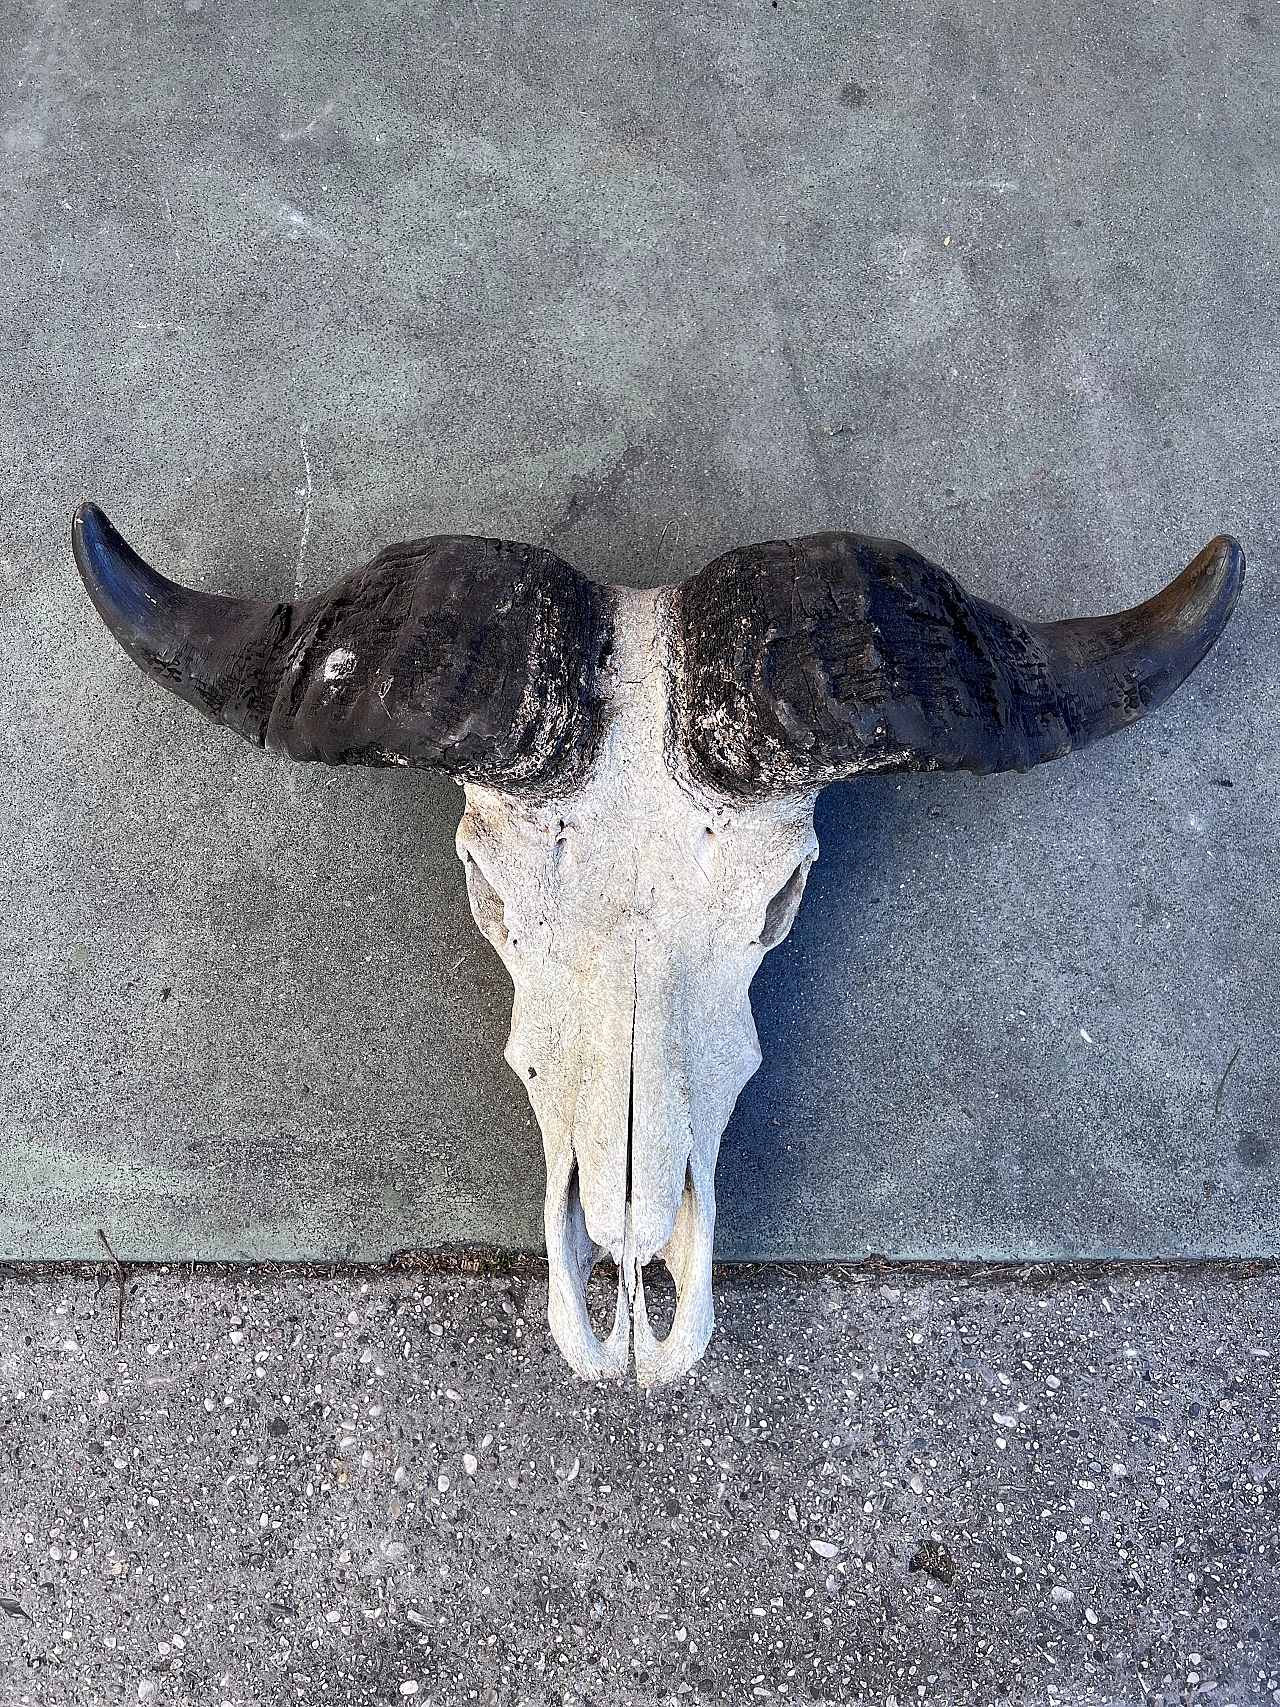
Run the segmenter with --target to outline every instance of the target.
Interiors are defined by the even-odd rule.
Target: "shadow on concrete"
[[[793,1143],[801,1107],[817,1078],[830,1070],[822,1036],[830,1012],[832,983],[825,973],[835,918],[858,927],[881,899],[892,850],[915,833],[917,817],[927,809],[915,790],[899,792],[894,778],[876,778],[829,787],[819,798],[815,818],[821,853],[809,881],[803,905],[787,941],[765,959],[752,986],[752,1003],[764,1059],[759,1070],[743,1091],[723,1139],[716,1183],[724,1253],[757,1241],[762,1229],[777,1230],[795,1221],[792,1194],[796,1171]],[[849,1040],[848,1055],[856,1055],[875,1026],[872,1006],[846,999],[841,1018]],[[859,1155],[868,1139],[854,1124],[840,1138],[841,1167],[860,1172]]]

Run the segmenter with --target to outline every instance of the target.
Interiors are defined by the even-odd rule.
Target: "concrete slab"
[[[729,1129],[719,1177],[723,1255],[1266,1253],[1280,1248],[1275,1112],[1277,545],[1275,21],[1264,8],[1078,6],[1049,26],[1014,5],[642,5],[623,11],[493,3],[441,10],[214,0],[95,16],[59,2],[5,8],[0,313],[0,624],[7,663],[0,686],[0,1256],[94,1256],[99,1225],[125,1257],[371,1256],[454,1241],[538,1245],[541,1149],[519,1086],[501,1062],[510,990],[469,923],[451,844],[458,794],[432,779],[291,769],[260,757],[144,684],[105,636],[73,577],[65,533],[72,504],[93,495],[162,568],[203,587],[260,594],[315,590],[394,538],[466,530],[549,543],[593,575],[645,581],[678,577],[736,542],[838,525],[909,539],[984,593],[1040,617],[1124,606],[1157,587],[1223,526],[1244,539],[1252,569],[1238,618],[1213,659],[1154,721],[1030,778],[881,781],[829,792],[820,811],[824,855],[794,935],[756,981],[765,1064]]]
[[[941,1707],[1173,1707],[1192,1700],[1245,1707],[1280,1699],[1275,1360],[1280,1354],[1280,1292],[1275,1274],[1131,1272],[1016,1282],[892,1271],[876,1277],[760,1274],[722,1281],[719,1330],[705,1361],[679,1389],[586,1388],[567,1372],[544,1330],[546,1282],[531,1264],[513,1274],[391,1273],[313,1277],[139,1275],[127,1294],[122,1345],[114,1344],[114,1284],[63,1275],[0,1284],[1,1414],[8,1474],[0,1482],[0,1691],[13,1707],[285,1707],[434,1707],[695,1706],[761,1701]]]

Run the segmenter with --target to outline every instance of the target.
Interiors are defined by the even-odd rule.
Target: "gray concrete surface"
[[[719,1285],[720,1329],[702,1366],[682,1385],[646,1400],[635,1387],[587,1388],[568,1374],[544,1331],[545,1282],[533,1265],[505,1275],[383,1271],[324,1279],[153,1272],[129,1283],[121,1346],[114,1345],[114,1284],[72,1273],[0,1285],[0,1697],[7,1707],[256,1707],[484,1703],[491,1707],[873,1703],[878,1707],[1171,1707],[1192,1702],[1239,1707],[1280,1700],[1280,1468],[1275,1365],[1280,1353],[1280,1285],[1273,1271],[1135,1272],[1013,1279],[889,1271],[876,1277],[737,1272]]]
[[[240,0],[111,9],[15,1],[0,14],[0,636],[0,1256],[94,1256],[99,1225],[125,1256],[372,1256],[459,1240],[538,1245],[540,1150],[520,1088],[501,1062],[510,991],[471,927],[451,846],[457,792],[426,778],[289,769],[264,759],[143,683],[103,633],[75,581],[65,538],[71,505],[93,495],[160,566],[200,586],[262,595],[314,590],[392,539],[449,529],[548,542],[593,575],[676,578],[735,542],[838,525],[910,539],[986,594],[1040,616],[1121,606],[1155,589],[1223,526],[1242,537],[1252,566],[1240,614],[1216,656],[1156,720],[1030,778],[880,781],[829,793],[820,813],[824,854],[796,931],[756,984],[766,1063],[728,1133],[719,1179],[723,1255],[1262,1253],[1280,1249],[1275,1098],[1277,597],[1276,18],[1270,7],[1084,3],[1043,13],[1010,4],[581,6],[252,5]]]

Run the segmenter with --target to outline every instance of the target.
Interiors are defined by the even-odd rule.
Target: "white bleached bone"
[[[589,774],[566,798],[532,802],[470,783],[457,841],[474,918],[505,964],[514,985],[513,1020],[505,1057],[524,1085],[542,1131],[547,1165],[546,1225],[553,1334],[572,1367],[586,1378],[622,1376],[627,1368],[627,1300],[631,1300],[637,1378],[645,1385],[676,1380],[702,1355],[712,1330],[711,1264],[715,1216],[714,1173],[720,1140],[737,1096],[762,1059],[747,990],[765,952],[787,935],[818,849],[813,826],[814,794],[746,803],[714,799],[684,774],[667,730],[671,690],[670,591],[620,591],[609,674],[607,732]],[[608,1256],[620,1271],[616,1318],[607,1339],[598,1338],[587,1316],[585,1290],[592,1268]],[[670,1333],[658,1341],[649,1327],[642,1273],[659,1258],[675,1280],[677,1303]]]

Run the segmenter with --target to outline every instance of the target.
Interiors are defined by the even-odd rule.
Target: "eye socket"
[[[771,949],[783,940],[789,932],[799,908],[812,860],[807,857],[798,865],[784,884],[771,899],[766,907],[764,921],[758,941],[765,950]]]
[[[477,925],[486,937],[498,947],[505,945],[508,935],[505,919],[505,908],[501,897],[484,876],[476,862],[468,856],[465,862],[465,876],[470,906]]]

